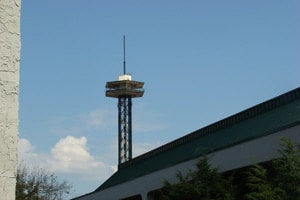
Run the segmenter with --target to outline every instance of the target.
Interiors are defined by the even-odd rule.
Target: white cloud
[[[86,137],[76,138],[72,136],[67,136],[67,137],[60,139],[51,150],[51,156],[48,162],[53,170],[55,171],[69,173],[85,173],[89,174],[100,170],[105,171],[109,170],[113,173],[113,168],[103,162],[95,160],[95,159],[88,151],[87,145],[87,141]]]
[[[93,156],[89,151],[87,143],[87,138],[83,136],[81,137],[65,136],[67,137],[62,138],[52,147],[50,152],[42,153],[36,153],[34,146],[30,142],[30,141],[24,138],[19,138],[19,161],[29,167],[44,167],[52,171],[60,173],[71,174],[85,175],[85,178],[95,178],[99,180],[105,179],[115,171],[117,167],[109,164],[104,161],[111,160],[116,160],[117,155],[109,155],[114,158],[108,158],[105,154],[102,158]],[[133,156],[135,157],[151,150],[161,145],[160,143],[152,144],[141,144],[137,143],[133,145]]]
[[[67,136],[60,139],[49,151],[44,153],[36,152],[35,148],[30,142],[30,141],[24,138],[20,138],[18,143],[19,163],[29,169],[39,168],[40,167],[53,172],[61,178],[65,179],[73,186],[76,193],[71,195],[77,196],[81,195],[85,192],[89,192],[95,189],[111,175],[116,171],[117,167],[106,162],[108,154],[101,157],[94,157],[89,151],[87,138],[83,136],[78,138],[71,136]]]
[[[85,137],[76,138],[72,136],[67,136],[66,138],[60,139],[58,143],[51,149],[52,158],[60,162],[65,163],[70,163],[80,161],[85,162],[89,162],[94,161],[92,157],[89,153],[86,148],[86,144],[87,140]],[[62,170],[64,170],[63,167]]]
[[[20,164],[30,167],[32,165],[36,166],[39,165],[40,161],[41,160],[39,155],[35,153],[34,152],[34,147],[30,142],[30,141],[24,138],[20,138],[18,142],[18,160]]]
[[[19,141],[19,160],[23,164],[30,168],[39,167],[46,168],[54,172],[60,173],[77,175],[82,176],[86,179],[91,179],[104,180],[110,175],[114,172],[115,166],[111,166],[108,164],[95,159],[94,156],[89,153],[87,145],[87,139],[83,136],[78,138],[71,136],[67,136],[67,137],[60,139],[48,153],[34,153],[34,147],[29,140],[22,138]]]
[[[22,138],[20,138],[18,142],[18,146],[19,154],[27,153],[33,151],[34,147],[35,146],[32,146],[30,142],[26,139]]]
[[[113,129],[117,129],[117,109],[113,110],[99,108],[99,109],[78,115],[70,119],[61,119],[53,122],[51,128],[53,133],[57,136],[61,136],[60,140],[45,152],[40,152],[32,145],[28,139],[20,138],[19,143],[19,159],[20,163],[24,164],[29,168],[41,167],[52,171],[62,177],[68,177],[67,181],[71,179],[75,189],[82,189],[88,185],[92,190],[97,187],[117,170],[116,161],[117,163],[117,140],[117,132]],[[162,123],[151,123],[155,117],[151,117],[153,113],[149,113],[143,113],[143,117],[136,116],[133,126],[135,132],[145,132],[162,130],[166,128]],[[159,143],[153,144],[143,144],[135,143],[133,146],[133,153],[134,157],[142,154],[159,146]],[[101,149],[105,152],[93,155],[89,147],[93,147],[97,146],[97,150]],[[88,142],[88,136],[92,138],[97,137],[97,142],[93,141]],[[94,132],[103,134],[95,136]],[[79,136],[84,132],[86,136]],[[89,190],[84,191],[89,192]]]
[[[67,181],[73,185],[76,192],[77,192],[75,196],[78,196],[85,192],[89,192],[95,189],[117,170],[117,166],[109,164],[109,162],[113,162],[117,160],[117,143],[112,141],[110,145],[108,145],[110,150],[102,155],[96,156],[90,153],[87,138],[83,136],[79,137],[67,136],[62,138],[47,152],[39,153],[35,148],[30,142],[30,141],[24,138],[19,138],[19,161],[30,169],[40,167],[54,172],[60,177],[64,177]],[[141,144],[137,143],[133,145],[133,151],[134,157],[153,149],[159,146],[159,143],[153,144]]]

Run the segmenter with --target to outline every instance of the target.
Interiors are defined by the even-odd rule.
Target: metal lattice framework
[[[118,80],[106,83],[106,97],[118,98],[118,143],[119,165],[127,161],[132,159],[132,102],[132,98],[138,98],[143,96],[144,92],[143,86],[144,84],[143,82],[133,81],[130,74],[126,74],[125,48],[125,35],[123,38],[124,55],[123,70],[123,75],[120,75]]]
[[[132,105],[131,96],[120,96],[118,99],[118,130],[119,150],[118,149],[119,157],[119,163],[122,163],[127,161],[131,159],[132,157],[132,118],[131,109]]]
[[[130,75],[121,75],[118,81],[108,82],[106,84],[106,96],[109,97],[118,98],[118,157],[119,165],[127,161],[132,159],[132,98],[138,98],[143,96],[144,92],[143,85],[145,83],[136,81],[128,80],[123,80],[123,78],[130,78]]]

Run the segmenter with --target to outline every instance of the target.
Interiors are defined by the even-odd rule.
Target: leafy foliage
[[[37,168],[31,171],[24,167],[19,167],[17,171],[16,197],[16,200],[54,200],[60,200],[64,199],[65,195],[69,194],[71,187],[66,181],[59,181],[57,176],[41,168]]]
[[[273,161],[272,165],[276,173],[276,175],[273,181],[274,186],[278,192],[278,194],[282,199],[289,200],[300,200],[300,144],[296,144],[285,138],[282,138],[281,141],[282,141],[281,145],[282,147],[279,151],[281,156]]]
[[[244,194],[245,199],[250,200],[275,200],[277,199],[276,194],[272,188],[272,184],[268,181],[267,176],[267,170],[262,167],[263,166],[258,165],[254,165],[251,167],[244,173],[246,177],[244,180],[244,184],[247,189],[248,189],[248,193]]]
[[[207,157],[202,157],[197,164],[197,171],[189,171],[185,177],[181,172],[177,172],[178,183],[172,184],[165,180],[165,186],[162,191],[161,200],[179,200],[183,199],[190,200],[194,200],[203,199],[208,200],[212,199],[219,200],[226,200],[232,199],[232,193],[233,189],[231,180],[223,177],[214,167],[212,170]]]
[[[258,164],[252,165],[245,170],[239,173],[237,177],[229,176],[225,176],[219,172],[216,168],[211,168],[207,157],[202,157],[197,164],[197,167],[195,171],[189,171],[185,176],[180,172],[177,173],[178,182],[173,184],[167,181],[164,182],[164,187],[162,188],[158,199],[163,200],[207,200],[212,199],[216,200],[220,199],[224,200],[234,199],[257,200],[300,200],[300,144],[293,143],[291,140],[282,138],[281,141],[281,147],[278,151],[280,155],[279,158],[275,159],[270,163],[271,165],[266,168]]]

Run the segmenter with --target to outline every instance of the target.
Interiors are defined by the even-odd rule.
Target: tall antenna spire
[[[117,81],[106,82],[106,96],[109,97],[118,98],[118,151],[119,167],[123,163],[132,159],[132,98],[138,98],[143,96],[144,92],[143,85],[145,83],[131,80],[131,75],[126,73],[125,47],[125,34],[123,37],[123,50],[124,55],[123,70],[124,74],[120,75]]]
[[[126,72],[126,67],[125,54],[125,35],[123,35],[123,55],[124,59],[123,64],[123,73],[125,76]]]

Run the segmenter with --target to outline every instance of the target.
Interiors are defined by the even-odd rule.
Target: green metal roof
[[[222,149],[250,140],[264,136],[300,123],[300,87],[296,89],[260,104],[243,111],[220,121],[198,130],[151,151],[119,165],[119,170],[98,188],[94,191],[96,192],[107,188],[136,178],[174,165],[189,160],[194,159],[204,154]]]

